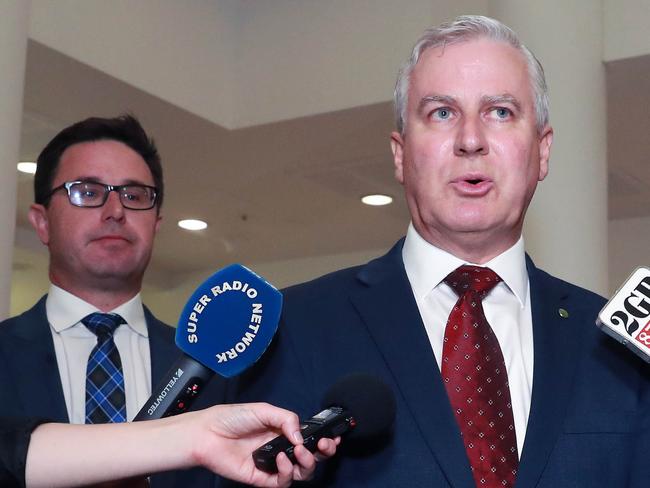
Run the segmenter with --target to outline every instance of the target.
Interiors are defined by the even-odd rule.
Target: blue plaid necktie
[[[91,352],[88,360],[86,386],[86,424],[126,422],[126,409],[124,383],[121,360],[113,338],[113,334],[119,325],[126,322],[119,314],[92,313],[81,320],[84,325],[97,336],[97,343]]]

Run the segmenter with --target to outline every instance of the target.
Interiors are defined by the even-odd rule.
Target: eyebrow
[[[451,105],[456,103],[456,98],[451,96],[443,95],[429,95],[422,97],[418,104],[418,111],[422,110],[426,105],[433,102],[447,104]]]
[[[522,106],[518,99],[512,95],[508,93],[503,93],[505,94],[490,96],[484,96],[480,99],[483,105],[508,104],[513,105],[517,111],[521,111]]]

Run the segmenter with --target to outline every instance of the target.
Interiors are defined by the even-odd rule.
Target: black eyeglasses
[[[96,182],[86,181],[69,181],[53,189],[46,197],[46,202],[56,192],[62,189],[66,190],[70,203],[75,206],[91,208],[103,206],[106,202],[111,191],[116,191],[119,196],[121,204],[125,208],[133,210],[147,210],[153,208],[156,202],[158,192],[156,188],[151,186],[137,184],[119,185],[109,185]]]

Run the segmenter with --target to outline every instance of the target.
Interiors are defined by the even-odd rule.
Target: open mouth
[[[455,188],[461,194],[473,197],[482,196],[486,195],[493,188],[493,183],[491,179],[481,174],[468,174],[459,177],[453,181]]]

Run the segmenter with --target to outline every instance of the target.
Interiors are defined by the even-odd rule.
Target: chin
[[[464,212],[462,214],[454,214],[452,219],[448,219],[448,228],[457,232],[480,232],[488,230],[493,227],[494,219],[490,218],[482,213],[474,212]]]
[[[139,273],[141,274],[144,272],[145,266],[138,263],[131,262],[127,262],[123,260],[109,258],[104,261],[100,261],[88,267],[88,268],[96,277],[104,279],[112,279],[121,280],[129,278]]]

